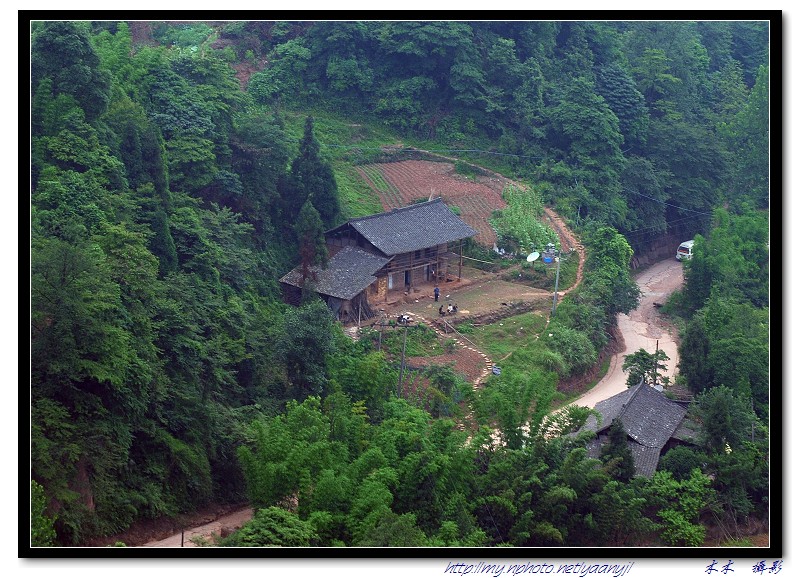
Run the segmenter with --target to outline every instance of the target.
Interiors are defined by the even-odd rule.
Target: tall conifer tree
[[[284,199],[284,217],[287,222],[293,222],[298,215],[303,204],[311,197],[325,227],[333,227],[340,211],[337,186],[331,166],[322,160],[319,153],[320,146],[314,135],[314,130],[313,118],[309,116],[306,120],[303,138],[300,142],[299,154],[291,164],[290,179],[291,183],[288,197]]]

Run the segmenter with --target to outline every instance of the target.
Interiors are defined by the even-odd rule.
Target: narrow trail
[[[491,373],[493,363],[490,357],[484,352],[477,348],[477,346],[455,330],[453,326],[448,323],[446,325],[452,328],[452,333],[445,333],[441,326],[422,316],[408,311],[409,316],[437,332],[440,335],[449,338],[453,338],[457,346],[476,353],[482,357],[485,362],[485,366],[479,377],[473,380],[473,389],[478,388],[483,380]]]

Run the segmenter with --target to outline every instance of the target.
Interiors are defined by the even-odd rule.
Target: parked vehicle
[[[690,260],[692,257],[692,250],[694,243],[693,239],[682,243],[679,246],[676,253],[676,259],[679,261],[686,260]]]

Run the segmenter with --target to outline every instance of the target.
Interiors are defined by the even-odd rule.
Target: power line
[[[629,192],[649,199],[662,204],[685,211],[696,213],[704,215],[713,216],[712,213],[698,211],[691,209],[686,208],[671,204],[638,192],[630,189],[623,188],[623,191]]]
[[[673,221],[665,222],[665,226],[669,227],[671,225],[688,220],[701,218],[705,215],[692,215],[680,218]],[[661,227],[661,225],[653,225],[632,231],[628,231],[625,233],[626,235],[637,234],[645,234],[648,230],[652,229],[656,229]]]
[[[431,150],[416,148],[402,148],[398,149],[392,148],[390,152],[420,152],[433,154],[446,153],[476,153],[500,156],[507,156],[520,158],[537,159],[541,159],[549,158],[542,156],[522,155],[510,153],[504,153],[479,149],[443,149]],[[353,145],[339,145],[320,143],[320,146],[331,148],[353,149],[364,150],[376,150],[387,151],[387,147],[369,147]]]

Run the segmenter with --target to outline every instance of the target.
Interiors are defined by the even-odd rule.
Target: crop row
[[[357,171],[368,184],[378,195],[384,209],[398,208],[406,205],[402,195],[395,185],[386,182],[379,169],[375,168],[375,165],[365,165],[357,167]]]
[[[424,198],[441,196],[449,205],[458,207],[460,217],[477,231],[476,241],[484,245],[492,246],[496,240],[496,234],[489,220],[493,211],[504,208],[506,204],[502,197],[503,180],[498,178],[481,178],[475,181],[464,178],[456,173],[452,164],[428,161],[411,160],[399,162],[363,165],[359,168],[359,172],[380,197],[384,209],[405,206]]]

